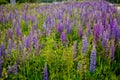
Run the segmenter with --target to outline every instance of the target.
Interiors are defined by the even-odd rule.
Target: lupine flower
[[[85,53],[86,53],[87,47],[88,47],[88,43],[86,35],[85,34],[82,38],[82,52]]]
[[[103,23],[99,23],[99,37],[101,40],[103,35],[104,29],[104,28],[102,24]]]
[[[74,41],[74,60],[76,58],[77,52],[77,41]]]
[[[103,32],[102,43],[104,47],[108,47],[108,43],[110,36],[108,32],[109,31],[105,31]]]
[[[63,31],[60,37],[62,42],[65,43],[67,39],[66,40],[66,35]]]
[[[19,25],[17,28],[16,26],[16,32],[17,36],[21,37],[22,35],[21,29]]]
[[[36,49],[38,45],[38,41],[36,37],[34,35],[32,41],[33,41],[33,45]]]
[[[56,31],[60,33],[63,32],[64,28],[63,23],[59,23],[56,28],[58,30]]]
[[[43,80],[48,80],[48,71],[47,64],[46,62],[44,68],[43,72],[44,76],[43,74]]]
[[[3,43],[0,47],[0,53],[1,51],[0,55],[3,56],[5,56],[6,51],[5,53],[6,49],[4,44]]]
[[[114,44],[114,40],[111,41],[110,50],[110,56],[111,54],[110,58],[111,56],[111,61],[115,60],[114,59],[115,48]]]
[[[25,48],[29,48],[30,42],[31,41],[30,37],[25,37],[24,40],[24,44]]]
[[[3,63],[3,61],[1,55],[0,58],[0,79],[2,76],[2,71],[3,67],[2,69]]]
[[[94,30],[94,38],[96,42],[97,42],[97,41],[99,37],[99,25],[97,23],[94,27],[93,32]]]
[[[96,66],[96,49],[94,44],[93,47],[90,57],[90,71],[92,74],[95,70]]]
[[[68,23],[66,27],[67,33],[69,34],[71,32],[70,21],[68,21]]]

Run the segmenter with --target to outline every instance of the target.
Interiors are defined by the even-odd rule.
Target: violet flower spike
[[[96,49],[94,44],[93,47],[90,57],[90,71],[92,74],[95,70],[96,66]]]
[[[48,80],[48,73],[47,64],[46,62],[44,68],[43,72],[44,76],[43,74],[43,80]]]
[[[3,62],[1,55],[0,57],[0,79],[2,76],[2,70],[3,66],[2,68]]]
[[[84,35],[82,39],[82,51],[85,55],[88,45],[88,43],[86,35]]]
[[[60,37],[61,39],[61,40],[63,43],[64,45],[66,41],[66,35],[63,31]]]

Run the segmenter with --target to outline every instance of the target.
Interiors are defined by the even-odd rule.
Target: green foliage
[[[9,2],[6,0],[0,0],[0,5],[3,4],[5,4]]]

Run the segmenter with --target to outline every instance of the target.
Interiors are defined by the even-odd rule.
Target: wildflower
[[[38,45],[38,41],[36,37],[34,35],[32,41],[33,41],[33,45],[36,49]]]
[[[56,28],[58,33],[59,33],[63,32],[64,28],[63,23],[59,23]]]
[[[16,32],[17,36],[21,37],[22,35],[21,29],[19,25],[17,28],[16,26]]]
[[[43,80],[48,80],[48,74],[47,63],[45,63],[44,70],[43,71],[44,75],[43,76]]]
[[[97,41],[99,37],[99,27],[97,23],[94,27],[94,31],[93,29],[94,33],[94,38],[96,42],[97,42]]]
[[[70,21],[68,21],[68,23],[66,27],[66,28],[68,35],[71,31],[70,25]]]
[[[115,48],[114,44],[114,40],[111,41],[110,50],[110,56],[111,54],[110,58],[111,56],[111,61],[115,60],[114,59]]]
[[[93,47],[90,57],[90,72],[94,73],[93,72],[95,71],[96,65],[96,49],[94,44]]]
[[[5,56],[5,53],[6,49],[3,43],[0,47],[0,56]]]
[[[82,52],[85,53],[86,53],[87,47],[88,47],[88,43],[86,35],[85,34],[82,38]]]
[[[1,55],[0,57],[0,79],[2,76],[2,69],[3,61]]]
[[[31,39],[30,37],[25,37],[24,40],[24,44],[25,48],[29,48]]]
[[[63,43],[63,45],[66,41],[66,35],[63,31],[60,37],[61,39],[61,40]]]

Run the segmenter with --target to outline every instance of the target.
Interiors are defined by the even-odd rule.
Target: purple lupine
[[[43,72],[44,76],[43,74],[43,80],[48,80],[48,71],[47,64],[46,62],[44,68]]]
[[[63,43],[65,43],[67,39],[66,40],[66,36],[65,32],[62,32],[62,33],[60,37],[60,38]]]
[[[90,57],[90,71],[92,74],[95,70],[96,66],[96,49],[94,44],[93,47]]]
[[[21,37],[22,35],[22,34],[20,26],[17,26],[16,28],[16,32],[17,36]]]
[[[10,54],[12,49],[12,45],[13,45],[11,40],[9,40],[8,45],[8,54]]]
[[[62,33],[64,29],[63,23],[59,23],[56,28],[56,29],[58,33]]]
[[[99,25],[97,23],[94,27],[93,31],[94,33],[94,40],[97,42],[99,35]]]
[[[33,43],[33,47],[36,48],[37,48],[38,44],[38,40],[34,35],[32,39]]]
[[[111,41],[110,50],[110,56],[111,54],[110,58],[111,56],[111,61],[115,60],[114,59],[115,48],[114,44],[114,40]]]
[[[3,61],[1,55],[0,58],[0,79],[2,76],[2,71],[3,67],[2,69],[3,63]]]
[[[104,28],[101,22],[99,24],[99,37],[101,40],[103,35],[104,29]]]
[[[108,47],[108,43],[110,36],[108,31],[105,31],[103,32],[102,43],[104,47]]]
[[[78,30],[78,34],[81,39],[82,37],[82,33],[83,35],[82,31],[83,33],[82,28],[81,26]]]
[[[6,49],[4,44],[3,43],[0,47],[0,56],[5,56],[5,55],[6,51],[5,53]]]
[[[86,35],[85,34],[82,38],[82,53],[86,53],[87,47],[88,47],[88,43]]]
[[[24,44],[25,48],[29,48],[30,42],[31,41],[30,37],[25,37],[24,40]]]
[[[68,23],[66,27],[67,33],[69,34],[71,32],[70,21],[68,21]]]

